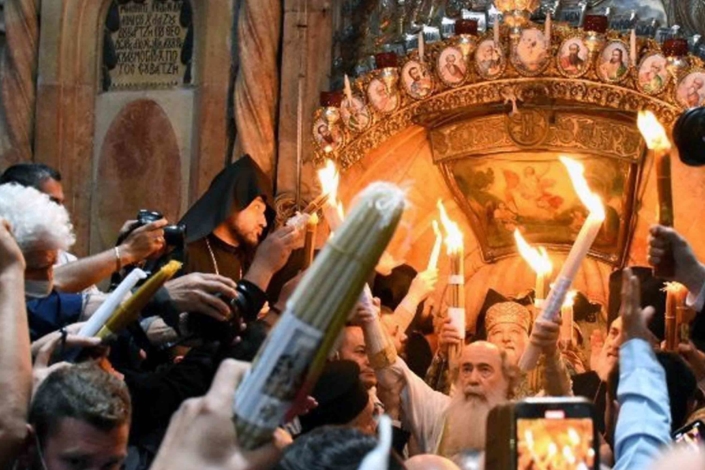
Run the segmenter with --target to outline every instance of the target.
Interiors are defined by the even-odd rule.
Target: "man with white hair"
[[[8,221],[13,229],[13,233],[26,261],[25,278],[25,292],[30,330],[30,335],[33,340],[67,325],[81,320],[88,316],[87,302],[88,296],[81,294],[68,294],[56,292],[53,285],[53,270],[59,250],[67,250],[75,241],[72,224],[65,208],[53,202],[49,196],[33,188],[14,184],[0,185],[0,216]]]
[[[378,318],[365,322],[363,327],[371,364],[377,372],[380,394],[387,407],[387,412],[394,419],[400,419],[402,427],[413,434],[420,453],[432,453],[451,458],[457,456],[467,449],[484,449],[486,420],[490,410],[495,406],[512,398],[517,372],[510,363],[505,352],[489,342],[476,342],[464,347],[453,375],[454,389],[449,396],[433,390],[420,378],[413,373],[402,359],[397,357],[395,348],[384,332]]]

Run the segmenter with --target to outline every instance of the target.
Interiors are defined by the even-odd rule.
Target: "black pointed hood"
[[[244,210],[256,197],[261,196],[267,206],[266,214],[267,226],[262,234],[263,238],[273,226],[275,215],[273,207],[274,199],[270,180],[253,159],[249,155],[245,155],[225,168],[213,179],[208,190],[196,201],[179,222],[186,225],[187,229],[186,243],[191,243],[207,236],[219,225],[228,218],[233,210]]]

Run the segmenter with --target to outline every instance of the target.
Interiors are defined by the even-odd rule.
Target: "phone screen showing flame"
[[[592,419],[586,418],[564,418],[564,413],[560,410],[546,411],[546,418],[530,419],[517,419],[517,470],[537,470],[541,469],[564,470],[591,470],[595,468],[596,460],[594,445],[594,425]]]

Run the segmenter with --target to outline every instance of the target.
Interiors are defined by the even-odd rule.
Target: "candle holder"
[[[398,63],[397,56],[394,52],[386,52],[375,54],[375,59],[376,67],[379,71],[379,78],[381,79],[385,86],[389,95],[393,95],[393,91],[397,84],[399,79],[399,72],[397,68]]]
[[[584,29],[586,33],[585,44],[592,56],[596,55],[601,50],[605,43],[605,34],[609,25],[607,16],[603,15],[586,15],[584,23]]]
[[[495,0],[495,5],[498,10],[502,12],[504,22],[510,29],[510,37],[513,42],[517,42],[521,37],[522,30],[530,21],[531,17],[534,12],[540,5],[540,0]]]
[[[478,24],[477,20],[472,20],[458,19],[455,24],[455,33],[458,38],[456,43],[458,48],[461,52],[466,63],[469,63],[470,58],[476,49],[477,45]]]
[[[674,37],[666,40],[661,48],[666,58],[666,68],[676,81],[679,77],[689,66],[689,63],[687,57],[689,51],[687,39],[678,37]]]
[[[320,106],[323,107],[323,111],[322,116],[329,126],[330,127],[334,126],[340,119],[340,108],[343,98],[342,92],[336,91],[324,91],[320,93]]]

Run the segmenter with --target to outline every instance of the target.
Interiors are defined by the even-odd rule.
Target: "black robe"
[[[223,242],[219,243],[212,234],[213,230],[223,222],[235,211],[245,210],[258,196],[262,198],[266,205],[265,215],[268,226],[262,231],[262,240],[273,227],[275,216],[271,184],[267,176],[249,155],[245,155],[221,171],[212,181],[207,191],[196,201],[179,222],[186,225],[186,251],[175,256],[185,262],[183,273],[196,272],[215,273],[216,270],[206,244],[208,239],[215,256],[219,273],[228,277],[235,281],[239,281],[242,273],[246,272],[255,250],[239,247],[229,249]]]

